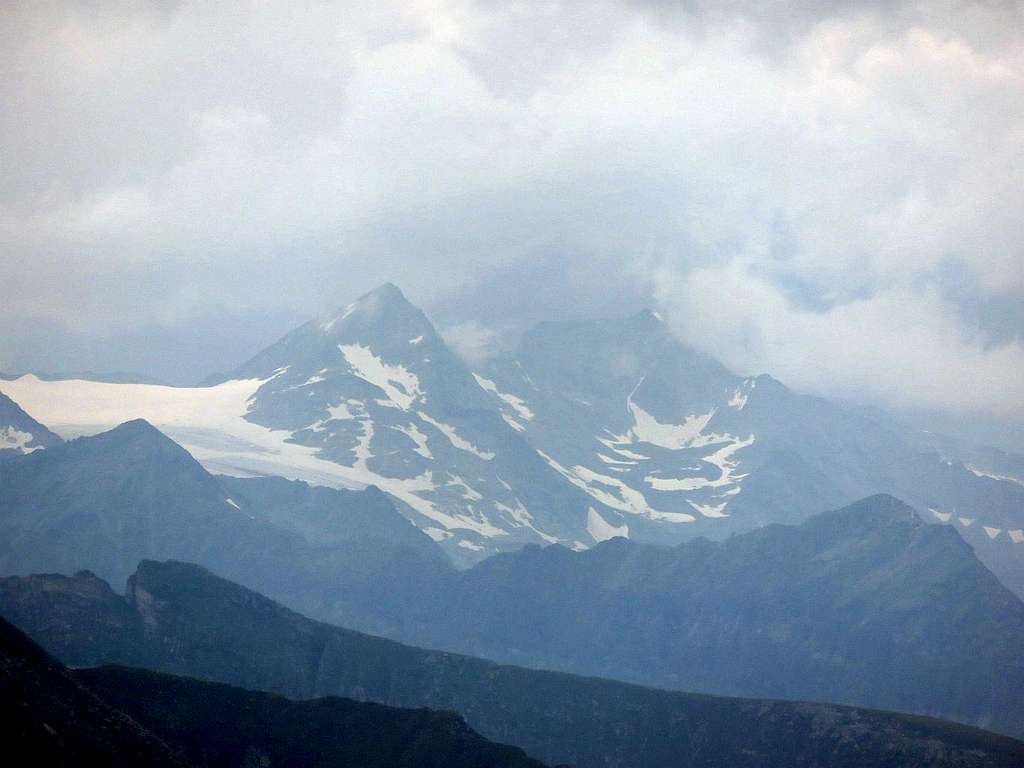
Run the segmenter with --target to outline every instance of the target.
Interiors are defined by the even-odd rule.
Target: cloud
[[[496,334],[494,330],[473,320],[445,328],[441,333],[445,341],[470,367],[477,367],[496,353]]]
[[[756,373],[767,370],[798,389],[862,401],[867,400],[915,411],[927,408],[1016,419],[1024,396],[1024,381],[1012,372],[1024,370],[1024,347],[1019,340],[997,345],[989,344],[984,334],[973,332],[957,321],[957,313],[934,289],[908,290],[896,287],[821,310],[800,307],[754,270],[752,262],[737,260],[726,265],[689,271],[685,275],[663,274],[659,290],[660,299],[671,311],[672,324],[696,348],[711,352],[739,371]]]
[[[1024,324],[1024,199],[1024,35],[1019,2],[845,2],[773,4],[612,0],[559,4],[433,0],[317,4],[139,2],[7,3],[0,13],[0,157],[5,157],[0,195],[0,328],[0,358],[57,369],[59,344],[35,345],[18,328],[61,328],[99,357],[90,367],[137,368],[139,344],[118,345],[126,329],[154,328],[153,338],[178,338],[163,354],[168,369],[204,348],[207,369],[228,369],[223,350],[194,342],[217,328],[252,327],[260,339],[288,329],[277,324],[330,311],[389,279],[463,339],[467,357],[508,344],[507,335],[543,317],[625,314],[654,299],[662,303],[682,337],[743,370],[764,370],[811,390],[1024,421],[1016,386]],[[900,388],[900,375],[913,376],[913,395]],[[822,360],[814,375],[798,361]]]

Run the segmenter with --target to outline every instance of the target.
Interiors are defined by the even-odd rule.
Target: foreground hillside
[[[336,698],[296,702],[274,695],[134,669],[106,668],[69,671],[11,625],[0,619],[0,712],[5,733],[33,766],[202,766],[206,768],[238,768],[255,765],[289,768],[386,768],[541,768],[520,750],[490,743],[476,734],[456,715],[423,709],[405,710]]]
[[[593,766],[861,766],[1015,765],[1024,758],[1024,744],[968,727],[923,718],[823,704],[721,698],[649,689],[605,680],[503,666],[465,656],[422,650],[312,621],[192,564],[143,562],[131,580],[124,599],[89,574],[4,580],[0,610],[30,632],[36,639],[70,664],[126,663],[304,698],[331,694],[409,707],[422,706],[455,710],[484,737],[516,745],[546,762]],[[168,710],[157,709],[150,716],[162,717]]]
[[[5,750],[16,750],[33,766],[80,766],[113,767],[126,765],[183,768],[186,764],[167,743],[89,691],[60,664],[9,623],[0,618],[0,720],[5,738]]]

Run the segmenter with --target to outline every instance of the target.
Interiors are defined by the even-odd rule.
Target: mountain
[[[583,548],[591,539],[587,531],[589,497],[559,476],[507,422],[460,358],[449,349],[422,312],[411,305],[394,285],[384,285],[331,316],[300,327],[219,382],[207,387],[183,388],[81,381],[46,381],[33,376],[0,382],[0,390],[25,399],[33,410],[69,434],[89,433],[131,418],[145,418],[170,434],[212,471],[234,475],[279,475],[334,487],[377,486],[392,495],[405,515],[444,547],[451,559],[466,563],[531,542],[569,541]],[[606,518],[615,521],[619,513],[606,509]]]
[[[182,768],[186,763],[161,739],[121,712],[114,709],[80,684],[65,668],[9,623],[0,618],[0,720],[9,749],[8,755],[19,754],[36,766],[145,766]]]
[[[387,496],[374,487],[361,491],[334,490],[276,478],[220,478],[210,474],[182,448],[144,421],[133,421],[111,431],[9,459],[0,465],[0,574],[92,570],[103,578],[123,583],[141,557],[184,558],[213,567],[243,583],[311,610],[341,617],[375,615],[386,631],[387,605],[399,616],[407,605],[422,601],[425,585],[437,586],[453,571],[438,546],[404,519]]]
[[[463,573],[458,582],[419,607],[397,636],[409,642],[525,665],[623,679],[646,684],[731,695],[833,701],[937,716],[1024,735],[1024,708],[1018,692],[1024,684],[1024,603],[994,577],[952,527],[924,524],[911,508],[892,497],[876,496],[794,526],[773,525],[719,542],[700,539],[670,549],[616,538],[579,554],[557,545],[496,556]]]
[[[447,563],[434,543],[405,520],[382,492],[334,490],[276,478],[217,478],[149,424],[135,421],[106,433],[12,459],[0,466],[0,573],[71,572],[86,568],[113,582],[127,578],[132,558],[189,558],[310,614],[418,644],[529,665],[717,694],[834,701],[935,715],[1018,734],[1024,733],[1024,711],[1015,692],[1024,681],[1024,656],[1015,641],[1024,635],[1024,610],[1020,600],[998,583],[951,526],[925,525],[909,506],[880,495],[796,526],[772,525],[716,543],[702,538],[670,549],[614,538],[584,553],[557,546],[495,556],[460,574]],[[51,591],[40,581],[41,594],[73,594],[85,606],[121,604],[100,581],[83,578]],[[136,644],[129,619],[108,619],[90,631],[124,646]],[[49,603],[35,601],[28,619],[34,627],[44,620]],[[18,603],[16,592],[4,597],[11,612]]]
[[[490,743],[478,736],[455,714],[422,709],[405,710],[335,698],[296,702],[275,695],[139,670],[119,668],[83,669],[70,672],[10,624],[0,618],[0,712],[6,737],[12,738],[21,756],[36,766],[203,766],[207,768],[232,768],[245,765],[366,767],[447,768],[541,768],[520,750]]]
[[[277,475],[332,487],[376,486],[393,496],[400,511],[462,566],[531,543],[559,543],[579,551],[616,535],[647,543],[674,544],[702,536],[716,540],[773,523],[794,523],[876,493],[890,493],[927,512],[930,522],[953,526],[1003,582],[1024,596],[1024,478],[1019,460],[936,440],[881,413],[795,393],[770,376],[736,376],[713,358],[684,346],[654,311],[611,320],[542,323],[527,333],[516,352],[490,360],[474,372],[448,347],[423,312],[409,303],[398,288],[388,283],[335,313],[297,328],[238,369],[204,387],[185,388],[86,381],[44,381],[31,375],[0,383],[2,390],[63,435],[92,433],[132,418],[146,418],[180,443],[210,471],[233,475]]]
[[[388,283],[332,316],[300,327],[235,371],[230,379],[264,381],[253,397],[246,418],[251,422],[290,433],[290,441],[317,450],[317,456],[337,464],[353,481],[376,484],[401,500],[417,525],[446,547],[452,557],[463,559],[535,542],[574,541],[585,536],[588,497],[563,481],[507,423],[462,360],[450,350],[421,310],[412,307],[398,288]]]
[[[906,427],[880,411],[852,407],[796,393],[769,376],[743,377],[732,374],[715,360],[680,343],[656,313],[646,312],[621,320],[543,323],[526,334],[517,352],[491,360],[477,376],[503,414],[556,471],[599,503],[622,513],[624,523],[607,521],[601,507],[594,507],[595,538],[623,535],[642,541],[670,544],[702,536],[717,539],[772,523],[797,523],[824,509],[839,507],[873,494],[889,493],[928,513],[929,522],[952,525],[1005,584],[1024,596],[1024,474],[1017,474],[1024,462]],[[671,523],[652,530],[650,520]],[[980,469],[995,466],[1003,473]]]
[[[6,455],[28,453],[62,443],[61,438],[31,417],[16,402],[0,392],[0,457]]]
[[[336,695],[400,706],[455,710],[484,737],[518,746],[543,761],[572,763],[581,767],[644,765],[653,767],[798,765],[803,766],[1011,766],[1024,759],[1024,743],[968,727],[919,717],[824,704],[724,698],[665,691],[599,679],[499,665],[474,658],[418,649],[313,621],[190,564],[143,562],[131,579],[124,599],[100,587],[93,575],[4,579],[0,611],[25,627],[33,637],[70,664],[104,661],[142,665],[174,674],[187,674],[231,684],[274,691],[295,698]],[[206,718],[209,708],[239,710],[237,703],[220,708],[218,687],[201,700],[174,692],[173,681],[165,682],[156,707],[134,693],[132,672],[97,687],[93,676],[107,671],[79,673],[83,681],[150,726],[168,719],[175,734]],[[126,646],[118,636],[138,638]],[[267,721],[249,720],[254,730]]]

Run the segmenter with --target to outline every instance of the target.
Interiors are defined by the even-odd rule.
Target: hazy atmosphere
[[[897,409],[937,427],[1024,449],[1024,5],[1018,2],[827,3],[685,2],[326,2],[299,11],[293,2],[95,2],[6,2],[0,10],[0,310],[0,371],[133,371],[176,384],[233,367],[304,320],[344,305],[381,282],[394,281],[429,314],[448,341],[474,365],[515,342],[522,330],[543,319],[614,317],[656,307],[684,343],[712,353],[741,375],[767,371],[797,390]]]
[[[1021,768],[1024,757],[1024,0],[761,0],[323,0],[0,0],[0,732],[36,768]]]

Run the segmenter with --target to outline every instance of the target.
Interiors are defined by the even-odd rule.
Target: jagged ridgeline
[[[1024,461],[906,428],[887,415],[796,394],[769,376],[742,377],[680,343],[656,313],[644,312],[624,319],[543,323],[527,333],[518,349],[471,368],[450,349],[426,316],[389,283],[331,315],[304,324],[230,374],[191,388],[76,380],[44,381],[32,376],[0,381],[0,389],[56,431],[68,434],[92,433],[140,416],[170,434],[211,471],[230,474],[276,474],[334,487],[374,484],[392,496],[401,512],[462,565],[530,543],[557,543],[580,550],[617,535],[652,543],[675,543],[701,536],[717,539],[774,522],[799,522],[812,514],[877,493],[891,493],[928,514],[929,521],[954,526],[1005,584],[1022,593],[1024,578]]]

